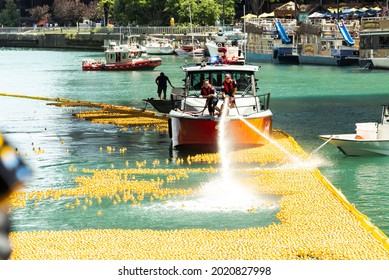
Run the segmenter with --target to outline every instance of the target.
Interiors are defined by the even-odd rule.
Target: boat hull
[[[286,47],[278,46],[280,47],[276,47],[273,51],[273,61],[274,63],[285,64],[299,64],[299,57],[298,55],[293,53],[293,48],[288,46]]]
[[[174,105],[174,103],[170,100],[161,100],[150,98],[146,99],[145,100],[145,101],[151,104],[158,112],[168,114],[172,109]]]
[[[218,141],[218,131],[220,120],[220,118],[208,117],[210,118],[197,118],[175,117],[170,116],[170,128],[172,140],[172,144],[174,148],[187,147],[187,146],[194,147],[206,146],[216,148]],[[272,126],[272,117],[270,112],[269,114],[265,114],[261,117],[249,118],[245,118],[248,122],[266,136],[265,137],[255,131],[238,118],[228,120],[226,134],[228,135],[230,142],[233,147],[264,145],[269,141],[265,138],[271,136]]]
[[[328,141],[335,146],[344,154],[348,156],[362,156],[385,155],[389,155],[389,139],[370,140],[368,139],[356,139],[357,135],[355,134],[342,134],[340,135],[320,135],[319,137],[323,140]],[[331,136],[333,138],[330,140]]]
[[[82,70],[87,71],[121,71],[144,70],[152,70],[162,64],[162,60],[159,58],[153,58],[151,59],[144,59],[136,61],[125,63],[107,64],[95,62],[90,63],[86,63],[82,65]]]
[[[145,49],[146,49],[146,53],[152,55],[166,55],[173,54],[174,52],[174,48],[171,46],[162,47],[158,46],[146,46]]]
[[[386,58],[376,58],[362,59],[362,57],[359,61],[359,65],[361,68],[370,69],[375,69],[373,68],[382,69],[389,69],[389,57],[384,57]]]

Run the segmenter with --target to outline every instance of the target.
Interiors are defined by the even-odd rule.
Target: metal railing
[[[243,95],[235,95],[235,107],[239,115],[239,109],[249,108],[253,108],[253,112],[250,114],[268,110],[270,107],[270,93],[263,93],[265,94],[260,94],[256,96],[255,100],[255,104],[240,105],[238,106],[237,104],[240,99],[249,98],[253,98],[253,96],[246,97]],[[181,112],[201,113],[202,114],[207,106],[209,101],[204,98],[204,104],[199,105],[195,104],[189,105],[186,101],[186,99],[199,98],[199,95],[190,95],[186,96],[183,96],[182,99],[176,101],[183,102],[184,107]],[[215,100],[220,100],[223,104],[225,102],[219,93]],[[176,105],[177,109],[180,107]]]
[[[114,34],[143,35],[155,34],[170,35],[204,34],[205,35],[216,32],[221,28],[225,31],[230,31],[234,29],[238,29],[242,26],[226,26],[222,27],[214,26],[195,26],[191,27],[187,26],[154,26],[118,27],[97,27],[85,25],[86,26],[72,27],[60,27],[56,26],[50,27],[0,27],[0,33],[36,33],[40,34],[49,33],[71,33]]]

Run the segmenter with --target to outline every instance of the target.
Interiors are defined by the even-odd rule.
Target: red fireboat
[[[143,70],[152,70],[156,67],[160,66],[162,62],[161,58],[155,57],[141,58],[143,51],[139,48],[128,45],[121,45],[117,46],[113,41],[105,52],[105,61],[101,60],[93,60],[87,59],[82,61],[82,70],[87,71],[120,71]]]

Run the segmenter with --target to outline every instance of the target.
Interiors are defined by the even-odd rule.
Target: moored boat
[[[363,123],[356,123],[356,134],[344,134],[322,135],[318,136],[322,139],[334,145],[344,154],[350,156],[377,155],[389,155],[389,105],[383,105],[381,121],[380,123],[375,122]]]
[[[204,56],[205,52],[206,51],[202,48],[198,48],[195,46],[186,45],[175,49],[175,53],[179,56],[192,57],[200,57]]]
[[[119,71],[142,70],[151,70],[158,66],[162,64],[161,58],[149,57],[151,58],[142,58],[142,50],[135,48],[130,47],[126,45],[121,45],[117,46],[113,41],[109,46],[105,52],[105,61],[101,60],[96,61],[96,60],[87,59],[82,61],[82,70],[87,71]]]
[[[185,84],[180,93],[181,100],[177,108],[171,110],[169,114],[169,132],[172,139],[172,146],[176,148],[189,147],[198,149],[206,147],[217,148],[218,131],[221,119],[219,116],[212,115],[207,109],[207,99],[200,96],[200,90],[204,80],[208,79],[215,88],[218,95],[220,95],[225,75],[230,74],[232,79],[237,81],[237,90],[235,94],[235,106],[228,109],[225,105],[223,110],[227,110],[227,125],[226,129],[229,140],[234,147],[262,145],[268,142],[267,137],[270,136],[272,128],[272,113],[269,108],[270,93],[258,95],[255,74],[259,69],[259,66],[243,64],[241,65],[231,64],[203,64],[186,65],[181,68],[185,74]],[[222,108],[223,103],[223,99],[217,99],[216,108]]]
[[[222,63],[229,64],[233,64],[235,63],[240,64],[244,64],[245,60],[245,58],[242,51],[240,46],[234,45],[235,46],[231,45],[217,46],[219,45],[214,41],[207,41],[205,44],[209,52],[210,57],[211,61],[219,61]]]
[[[360,55],[359,64],[361,68],[371,69],[376,68],[385,69],[389,69],[389,50],[388,46],[389,42],[389,17],[375,17],[373,18],[362,18],[361,24],[360,41]]]
[[[350,22],[334,22],[323,19],[317,20],[310,20],[297,25],[296,20],[283,20],[281,26],[281,20],[270,20],[250,21],[250,27],[249,36],[246,55],[249,60],[288,64],[303,64],[322,65],[345,66],[354,66],[358,65],[359,61],[358,37],[359,25],[358,21]],[[287,44],[290,39],[291,43]]]
[[[275,26],[278,34],[282,41],[282,44],[273,46],[273,62],[283,64],[299,64],[299,55],[297,54],[297,50],[292,44],[292,40],[288,35],[285,30],[281,22],[282,21],[276,20],[274,23]]]
[[[149,37],[145,47],[147,54],[155,54],[159,55],[166,54],[173,54],[174,52],[174,47],[171,42],[167,39],[159,38]]]

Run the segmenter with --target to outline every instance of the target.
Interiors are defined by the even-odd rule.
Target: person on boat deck
[[[170,81],[168,77],[162,72],[161,72],[159,76],[156,78],[155,82],[157,85],[158,86],[157,91],[159,99],[161,99],[166,100],[166,96],[167,84],[168,82],[172,88],[173,86]],[[161,94],[163,91],[163,98],[161,98]]]
[[[208,108],[209,114],[212,116],[214,116],[215,112],[215,110],[219,111],[219,110],[216,106],[218,100],[215,88],[210,84],[208,79],[206,79],[203,81],[203,85],[201,88],[201,93],[202,97],[207,98],[205,107],[206,105]]]
[[[226,74],[225,77],[225,79],[223,83],[222,92],[223,99],[224,101],[227,96],[229,100],[229,107],[234,107],[235,105],[235,100],[234,96],[235,94],[237,89],[237,85],[236,81],[232,80],[230,74]]]

